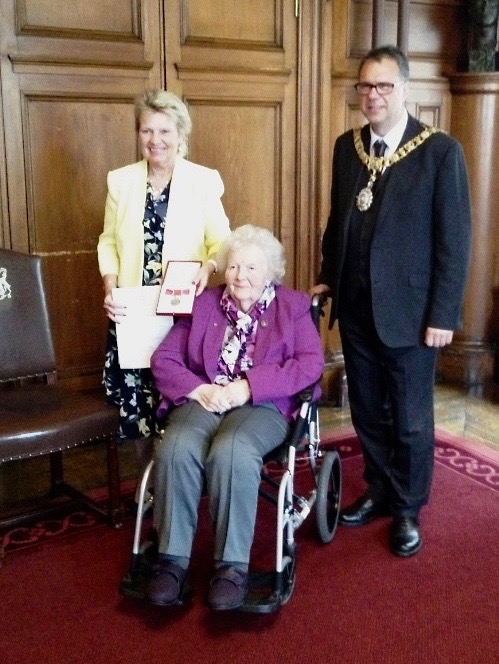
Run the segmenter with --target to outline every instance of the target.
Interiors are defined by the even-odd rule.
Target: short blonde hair
[[[266,257],[268,269],[271,276],[271,281],[275,284],[280,284],[285,273],[286,262],[284,248],[277,238],[268,230],[251,224],[246,224],[235,229],[224,242],[217,256],[217,264],[220,272],[225,271],[228,261],[228,257],[231,252],[239,249],[248,245],[254,245],[260,248]]]
[[[188,151],[188,138],[192,129],[192,122],[187,107],[183,101],[173,93],[162,90],[149,90],[135,100],[135,116],[136,130],[138,131],[140,127],[140,123],[142,114],[149,111],[163,113],[174,121],[180,138],[179,153],[184,157]]]

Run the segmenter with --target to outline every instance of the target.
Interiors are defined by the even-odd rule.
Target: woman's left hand
[[[196,285],[196,296],[198,296],[203,292],[207,285],[210,277],[214,271],[214,266],[210,263],[206,263],[201,266],[195,277],[193,281],[194,285]]]

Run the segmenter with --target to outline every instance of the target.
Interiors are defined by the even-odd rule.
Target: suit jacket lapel
[[[396,171],[392,171],[390,166],[385,174],[386,180],[384,185],[378,213],[376,226],[379,227],[383,221],[386,211],[390,209],[393,199],[397,194],[398,179]],[[413,138],[420,133],[423,127],[417,119],[409,114],[407,124],[401,140],[397,148],[398,149]]]
[[[185,164],[183,158],[177,157],[172,175],[168,205],[165,221],[164,255],[175,256],[175,252],[173,249],[177,246],[176,237],[179,232],[182,232],[182,215],[185,214],[185,204],[189,199],[189,194],[186,190],[188,183],[185,171]]]
[[[422,131],[423,126],[417,119],[410,115],[409,114],[407,124],[401,140],[397,148],[398,149],[406,143],[412,139]]]

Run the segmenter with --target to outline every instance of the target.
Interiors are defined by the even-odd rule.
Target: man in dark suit
[[[418,512],[428,502],[433,470],[434,436],[433,391],[437,350],[452,342],[453,331],[459,327],[470,254],[471,220],[468,180],[462,147],[445,133],[425,126],[408,114],[405,105],[408,92],[409,68],[406,57],[397,47],[387,46],[374,49],[361,61],[356,87],[361,109],[369,123],[360,130],[349,130],[338,138],[334,148],[331,211],[322,244],[323,261],[317,287],[312,292],[332,295],[331,325],[338,319],[347,376],[352,420],[363,450],[367,491],[354,504],[340,511],[340,524],[357,527],[382,516],[391,515],[390,551],[402,557],[412,556],[422,547]]]

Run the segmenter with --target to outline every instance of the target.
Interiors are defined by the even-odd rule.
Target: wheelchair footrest
[[[143,544],[139,553],[132,555],[130,566],[119,587],[119,591],[121,594],[139,599],[146,599],[145,589],[153,574],[153,567],[157,558],[157,544],[153,541],[148,541]]]
[[[280,575],[276,571],[268,572],[250,573],[249,588],[247,595],[243,604],[238,611],[257,613],[273,613],[288,602],[294,589],[295,581],[295,568],[294,561],[291,561]]]
[[[271,571],[267,572],[250,572],[249,587],[245,600],[239,611],[255,613],[273,613],[288,602],[294,589],[296,560],[294,556],[288,556],[282,572]],[[146,601],[146,591],[147,585],[154,573],[154,567],[157,557],[157,543],[153,541],[147,541],[142,545],[140,553],[132,555],[131,563],[127,572],[120,583],[119,591],[122,595]],[[176,606],[183,605],[191,599],[193,592],[191,586],[186,586],[184,595]]]

